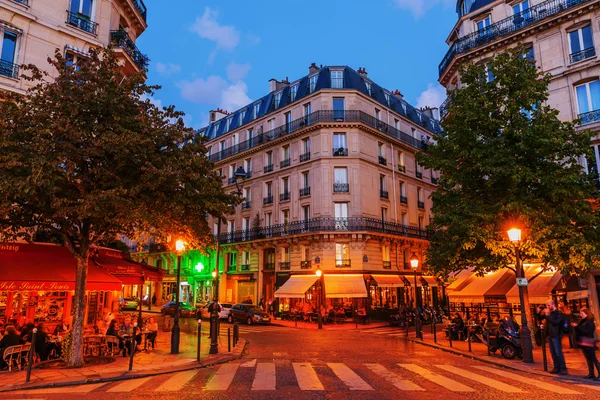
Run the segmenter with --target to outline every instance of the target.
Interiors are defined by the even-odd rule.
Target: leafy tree
[[[69,66],[58,50],[54,58],[48,60],[55,78],[32,65],[26,66],[23,78],[31,80],[32,86],[26,96],[2,92],[0,102],[0,228],[5,239],[31,239],[31,232],[40,229],[57,233],[76,260],[76,288],[73,300],[73,339],[69,365],[83,366],[82,347],[84,304],[88,258],[91,247],[103,240],[110,242],[119,235],[134,236],[143,233],[160,238],[169,235],[180,235],[193,247],[202,247],[211,240],[206,214],[223,215],[238,198],[224,194],[220,180],[206,156],[202,138],[197,137],[193,130],[185,127],[180,113],[172,106],[159,109],[149,99],[159,87],[146,85],[142,73],[123,77],[116,57],[111,49],[92,50],[89,58],[80,59],[77,66]]]
[[[590,154],[590,132],[575,131],[573,122],[560,122],[557,111],[546,105],[550,76],[541,74],[532,62],[525,57],[523,47],[498,54],[486,67],[474,65],[467,66],[461,72],[462,87],[449,93],[451,100],[447,116],[443,122],[444,135],[419,158],[423,166],[440,171],[438,190],[432,194],[433,210],[431,245],[427,252],[429,267],[441,273],[474,267],[474,272],[479,274],[504,268],[515,270],[515,253],[506,231],[515,225],[523,230],[521,253],[523,261],[541,263],[542,267],[531,280],[550,268],[557,268],[565,274],[582,274],[599,265],[598,214],[586,199],[592,198],[595,190],[592,180],[582,169],[578,161]],[[525,307],[530,315],[529,297],[525,291]],[[496,78],[488,83],[488,72]]]

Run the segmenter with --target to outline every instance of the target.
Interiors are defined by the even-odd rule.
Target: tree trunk
[[[73,319],[71,328],[72,334],[71,353],[68,362],[69,367],[81,367],[84,365],[83,352],[83,339],[85,304],[85,295],[88,266],[88,253],[86,252],[85,256],[76,253],[75,258],[77,263],[76,272],[75,293],[72,299],[73,305]]]

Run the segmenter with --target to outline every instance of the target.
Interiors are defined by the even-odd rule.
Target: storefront
[[[516,279],[515,273],[509,269],[502,269],[494,272],[490,272],[482,276],[473,276],[465,286],[460,290],[454,290],[448,293],[450,303],[454,303],[455,306],[460,305],[467,306],[480,305],[478,306],[488,305],[492,305],[496,308],[507,306],[506,296],[509,290],[515,285]]]
[[[251,304],[257,305],[260,299],[257,299],[257,283],[254,272],[249,274],[227,274],[225,282],[226,286],[225,298],[226,302],[235,304],[245,302]]]
[[[370,279],[369,286],[370,301],[372,309],[382,309],[386,308],[390,309],[399,308],[399,306],[405,302],[404,290],[405,284],[403,279],[397,275],[379,275],[373,274]]]

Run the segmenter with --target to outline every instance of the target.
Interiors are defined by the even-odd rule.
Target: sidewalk
[[[156,342],[156,349],[148,352],[135,353],[132,371],[128,372],[129,362],[129,357],[115,356],[115,361],[108,364],[73,369],[59,368],[39,368],[37,363],[32,370],[30,383],[25,383],[26,371],[0,373],[0,392],[16,390],[75,385],[123,380],[169,373],[224,363],[241,358],[247,341],[241,338],[236,347],[232,347],[231,353],[227,353],[227,339],[220,337],[219,354],[209,356],[210,341],[207,335],[203,334],[201,338],[201,363],[197,363],[197,335],[181,332],[180,351],[178,355],[170,355],[170,332],[160,332]]]
[[[372,321],[367,324],[358,323],[357,326],[354,321],[347,321],[343,323],[338,323],[322,324],[322,330],[354,330],[358,329],[360,330],[377,328],[389,326],[389,322],[381,321]],[[291,328],[306,329],[318,329],[318,323],[314,322],[315,323],[300,321],[281,320],[277,319],[272,321],[272,325]]]

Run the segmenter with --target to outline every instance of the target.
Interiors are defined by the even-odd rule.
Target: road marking
[[[390,334],[399,332],[397,328],[384,328],[386,329],[379,330],[375,330],[371,332],[371,333],[379,335]]]
[[[473,373],[469,371],[453,366],[449,365],[436,365],[436,367],[457,375],[477,382],[491,387],[497,390],[509,393],[522,393],[523,391],[519,388],[512,386],[500,381],[492,379],[482,375]]]
[[[373,390],[373,388],[368,384],[358,375],[346,365],[342,363],[328,363],[329,368],[334,372],[337,377],[341,380],[352,390]]]
[[[423,391],[424,389],[410,381],[400,378],[400,376],[388,370],[380,364],[365,364],[365,366],[378,375],[386,380],[397,388],[404,391]]]
[[[179,372],[175,374],[157,388],[154,390],[158,392],[169,391],[175,391],[179,390],[187,383],[197,374],[198,370],[192,370],[186,371]]]
[[[258,359],[252,359],[252,360],[245,362],[240,365],[240,367],[249,368],[256,366],[257,360]]]
[[[19,391],[11,392],[11,395],[16,394],[53,394],[76,393],[87,393],[106,385],[106,383],[100,383],[98,384],[93,384],[76,386],[72,387],[70,386],[54,388],[39,389],[31,390]]]
[[[583,394],[570,389],[564,388],[559,386],[544,382],[540,380],[536,379],[527,378],[517,374],[511,373],[506,371],[484,366],[474,366],[475,368],[494,374],[520,382],[540,388],[546,390],[559,394]]]
[[[274,363],[258,363],[256,367],[255,377],[252,386],[252,390],[276,390],[276,369]]]
[[[227,364],[223,364],[207,383],[204,390],[227,390],[234,378],[240,364],[241,363],[229,363]]]
[[[321,383],[316,373],[310,364],[311,363],[292,363],[295,373],[298,384],[301,390],[325,390]]]
[[[121,383],[107,390],[106,392],[129,392],[139,387],[154,377],[149,377],[138,379],[132,379]]]
[[[474,392],[475,390],[463,384],[438,374],[432,372],[417,365],[413,364],[398,364],[399,366],[409,370],[434,383],[454,392]]]

